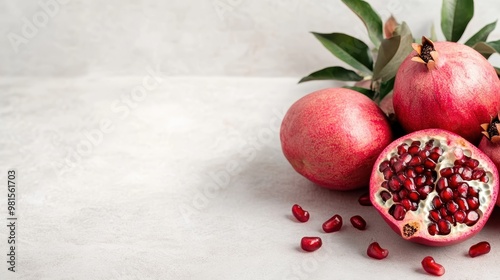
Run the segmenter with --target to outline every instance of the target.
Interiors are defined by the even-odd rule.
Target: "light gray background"
[[[62,0],[58,10],[46,20],[38,14],[45,9],[40,3],[49,3],[56,0],[26,1],[5,0],[0,3],[0,75],[73,76],[92,74],[131,75],[141,74],[145,66],[153,65],[168,75],[253,76],[302,76],[319,68],[340,63],[323,48],[308,32],[344,32],[369,41],[362,22],[338,0],[288,0],[269,1],[229,0],[202,0],[136,1],[130,0],[90,1]],[[393,13],[397,19],[407,21],[416,37],[428,35],[432,22],[437,23],[437,31],[441,38],[439,23],[440,2],[431,0],[387,1],[369,1],[385,20]],[[481,27],[497,19],[500,5],[496,0],[476,0],[476,15],[465,34],[465,40]],[[22,34],[26,21],[43,23],[27,42],[20,45],[17,54],[7,37],[9,33]],[[500,27],[491,34],[492,39],[500,39]]]

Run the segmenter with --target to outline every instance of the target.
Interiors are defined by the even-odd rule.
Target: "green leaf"
[[[500,79],[500,68],[496,67],[494,67],[496,72]]]
[[[465,45],[470,46],[472,46],[479,42],[482,42],[486,41],[490,33],[495,29],[497,21],[495,21],[485,26],[475,34],[468,40],[465,43]]]
[[[342,2],[350,8],[363,22],[367,29],[369,37],[377,48],[380,44],[381,40],[383,39],[382,32],[382,21],[380,17],[374,10],[371,5],[364,1],[360,0],[342,0]]]
[[[493,41],[485,43],[487,44],[491,47],[496,50],[497,53],[500,53],[500,40],[496,40],[498,41]]]
[[[373,60],[371,56],[370,50],[366,44],[358,39],[343,33],[322,34],[313,32],[313,35],[334,55],[354,68],[366,74],[371,74],[373,67]]]
[[[437,37],[435,28],[435,24],[433,22],[431,26],[430,36],[430,40],[433,41],[437,41]]]
[[[447,41],[457,42],[461,37],[467,26],[469,22],[472,18],[474,14],[474,0],[442,0],[441,19],[441,25],[442,31]]]
[[[373,80],[382,79],[382,82],[386,82],[394,77],[402,61],[411,53],[412,49],[411,45],[413,42],[413,38],[410,30],[408,26],[404,21],[400,26],[398,26],[393,37],[382,41],[378,54],[373,73]]]
[[[494,44],[500,41],[494,41],[496,42],[491,42],[487,43],[483,42],[480,42],[474,45],[472,48],[479,52],[482,55],[487,59],[493,54],[498,52],[497,48],[496,50],[492,45],[489,44],[492,43]],[[500,46],[498,46],[496,47],[500,47]]]
[[[393,90],[395,79],[395,77],[393,77],[393,78],[387,81],[388,82],[383,82],[380,87],[379,99],[381,100],[388,94]]]
[[[307,76],[302,78],[299,82],[300,83],[308,81],[319,80],[327,80],[350,81],[359,81],[363,79],[363,77],[359,75],[355,72],[344,68],[339,66],[329,67],[312,73]]]
[[[345,86],[342,88],[346,88],[357,91],[365,95],[371,99],[373,99],[375,92],[369,89],[364,88],[360,87],[352,86]]]

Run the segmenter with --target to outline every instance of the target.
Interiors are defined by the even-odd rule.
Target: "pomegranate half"
[[[480,150],[460,136],[448,131],[437,129],[427,129],[408,134],[392,142],[380,155],[374,165],[370,181],[370,198],[373,205],[393,230],[407,240],[433,246],[441,246],[455,244],[472,236],[481,230],[492,212],[497,198],[499,185],[497,169],[492,161]]]
[[[280,134],[282,149],[286,158],[297,172],[320,186],[336,190],[349,190],[368,186],[372,167],[379,154],[392,140],[392,133],[387,117],[377,104],[367,97],[356,91],[344,88],[328,88],[311,93],[296,101],[288,110],[282,122]]]
[[[481,130],[480,125],[489,121],[500,109],[500,82],[493,66],[478,52],[463,44],[451,42],[433,42],[423,36],[421,45],[413,44],[414,51],[403,61],[398,70],[395,81],[393,95],[393,104],[396,117],[404,129],[409,132],[430,128],[439,128],[455,132],[474,144],[478,144],[481,137]]]

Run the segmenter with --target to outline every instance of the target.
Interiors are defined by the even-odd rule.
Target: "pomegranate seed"
[[[379,169],[380,172],[383,172],[386,168],[390,167],[390,162],[386,160],[387,161],[384,161],[380,164]]]
[[[404,143],[402,144],[397,147],[398,153],[400,155],[401,155],[407,152],[408,145]]]
[[[398,204],[394,204],[389,210],[389,213],[397,220],[403,220],[406,214],[406,210],[402,205]]]
[[[461,176],[459,174],[455,174],[451,176],[449,180],[449,184],[451,188],[456,188],[460,182],[461,183],[463,181]]]
[[[480,181],[484,183],[488,183],[489,179],[489,177],[488,177],[485,175],[481,177],[480,180]]]
[[[443,177],[447,178],[451,176],[452,174],[453,176],[453,169],[449,167],[445,168],[444,168],[440,170],[440,175]]]
[[[422,200],[427,198],[428,194],[432,191],[432,187],[428,185],[424,185],[426,186],[419,187],[417,190],[417,191],[420,195],[420,199],[422,199]]]
[[[415,172],[418,174],[422,174],[425,170],[425,168],[421,165],[414,167]]]
[[[463,198],[467,197],[468,190],[469,186],[467,183],[464,182],[459,184],[456,191],[457,197],[463,197]]]
[[[473,258],[475,257],[489,253],[491,249],[491,247],[489,243],[485,241],[483,241],[471,246],[469,250],[469,256]]]
[[[301,247],[304,251],[311,252],[315,251],[321,247],[322,245],[322,241],[320,237],[303,237],[301,240]]]
[[[388,192],[387,191],[383,191],[379,193],[381,194],[380,195],[383,201],[385,202],[390,199],[392,195]]]
[[[394,176],[389,180],[388,184],[389,190],[393,191],[394,192],[399,191],[402,185],[402,182],[395,176]]]
[[[411,146],[415,146],[419,147],[421,144],[421,142],[417,140],[413,140],[415,141],[412,141]]]
[[[475,159],[471,159],[466,162],[465,163],[466,166],[472,168],[470,169],[475,169],[478,165],[479,167],[479,161]]]
[[[475,211],[469,211],[466,215],[464,223],[469,226],[474,226],[472,225],[476,224],[479,219],[479,214]]]
[[[327,233],[335,232],[340,230],[343,224],[342,218],[340,215],[336,214],[337,215],[332,216],[329,220],[325,221],[322,226],[323,230]]]
[[[437,234],[438,234],[438,229],[436,224],[434,222],[432,225],[431,223],[428,227],[428,230],[429,234],[433,236]]]
[[[415,178],[417,175],[416,171],[413,168],[409,167],[406,171],[406,176],[409,178]]]
[[[366,226],[366,222],[361,216],[357,215],[356,215],[352,217],[351,216],[350,221],[353,226],[354,227],[360,230],[365,230]]]
[[[446,188],[440,192],[440,196],[443,202],[447,202],[453,199],[453,192],[451,188]]]
[[[366,194],[361,195],[358,200],[359,204],[363,206],[372,206],[371,199],[370,201],[369,193],[364,193]]]
[[[381,248],[379,244],[376,242],[374,242],[370,244],[367,250],[367,255],[372,258],[377,259],[383,259],[387,257],[389,252],[387,251],[389,250]]]
[[[408,198],[412,201],[415,202],[419,201],[420,197],[419,193],[417,192],[412,192],[408,194]]]
[[[425,175],[418,175],[415,179],[415,183],[417,186],[421,186],[425,185],[427,179]]]
[[[479,208],[479,202],[478,198],[474,197],[467,197],[466,199],[468,206],[470,210],[475,210]]]
[[[448,235],[451,231],[451,225],[449,221],[445,219],[440,219],[437,223],[438,228],[440,236],[441,235]]]
[[[476,180],[479,179],[485,175],[485,171],[482,169],[475,169],[472,174],[472,179]]]
[[[408,152],[410,155],[414,155],[418,154],[418,153],[420,150],[419,146],[416,146],[412,145],[412,146],[408,148]]]
[[[437,222],[441,217],[438,211],[436,210],[430,210],[429,213],[429,219],[433,220],[431,221]]]
[[[463,223],[465,220],[466,215],[464,211],[460,210],[458,210],[458,211],[454,213],[454,218],[457,223]]]
[[[403,186],[404,184],[405,189],[409,191],[413,191],[417,189],[416,188],[413,178],[406,178],[404,181]]]
[[[428,168],[429,169],[434,169],[436,166],[436,164],[432,159],[428,158],[426,159],[425,159],[424,163],[424,167]]]
[[[448,201],[446,204],[446,209],[450,212],[448,213],[453,214],[459,210],[458,205],[458,204],[453,201]]]
[[[457,204],[460,210],[465,211],[469,209],[468,205],[465,198],[457,198],[455,201]]]
[[[439,193],[440,192],[446,188],[448,187],[448,180],[446,178],[442,177],[437,181],[436,185],[436,189]]]
[[[421,263],[424,270],[428,273],[433,275],[440,276],[444,275],[445,271],[444,267],[441,265],[435,262],[435,260],[430,256],[426,256],[422,261]]]
[[[464,167],[463,172],[462,170],[461,177],[465,180],[471,180],[472,178],[472,169],[469,167]]]
[[[435,162],[437,162],[440,157],[440,154],[439,154],[435,152],[431,152],[429,156],[429,158],[433,160]]]
[[[439,196],[435,196],[432,200],[432,204],[434,208],[435,209],[439,208],[441,207],[443,203]]]
[[[422,158],[418,157],[420,156],[415,155],[415,157],[414,155],[408,164],[408,166],[418,166],[422,164]]]
[[[408,199],[403,199],[401,202],[401,204],[405,209],[407,211],[411,209],[412,204],[410,200]]]
[[[306,222],[308,221],[310,217],[309,212],[304,210],[300,205],[296,204],[295,203],[292,207],[292,213],[297,220],[301,222]]]
[[[470,186],[467,191],[467,195],[470,196],[478,198],[479,194],[479,190],[471,186]]]

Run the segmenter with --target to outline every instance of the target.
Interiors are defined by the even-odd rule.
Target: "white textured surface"
[[[38,1],[18,0],[0,1],[0,75],[75,76],[93,73],[119,75],[141,75],[142,68],[153,64],[169,75],[289,76],[303,76],[321,68],[334,65],[345,65],[332,56],[309,32],[343,32],[359,37],[370,45],[365,26],[340,0],[278,0],[274,1],[256,0],[169,0],[165,1],[145,0],[42,0]],[[430,34],[430,27],[433,21],[441,38],[439,25],[440,1],[430,0],[369,0],[385,21],[392,12],[398,20],[407,21],[416,38]],[[495,0],[475,1],[476,15],[468,27],[463,42],[485,25],[498,19],[499,2]],[[60,3],[49,16],[40,3]],[[22,43],[11,44],[13,33],[25,39]],[[489,36],[493,40],[500,40],[500,27]],[[496,65],[500,65],[497,55]]]
[[[386,279],[418,279],[427,278],[420,266],[422,257],[431,255],[446,267],[446,279],[493,279],[499,274],[500,242],[500,217],[498,211],[479,235],[459,245],[443,248],[431,248],[405,242],[388,228],[373,208],[358,206],[357,199],[361,192],[339,193],[316,187],[294,172],[281,154],[277,131],[284,109],[305,93],[328,83],[296,85],[297,78],[264,79],[260,78],[161,78],[161,84],[155,88],[153,83],[142,101],[132,103],[127,116],[121,100],[128,97],[135,86],[141,85],[143,76],[116,78],[37,79],[33,78],[0,79],[0,89],[3,93],[0,109],[0,178],[3,185],[0,192],[0,219],[6,218],[6,169],[16,168],[18,172],[19,215],[18,238],[18,271],[15,275],[6,271],[5,255],[7,250],[5,225],[0,228],[0,279],[354,279],[369,279],[386,274]],[[107,118],[114,127],[85,152],[86,131],[93,131]],[[304,253],[298,247],[300,239],[304,235],[322,236],[325,245],[316,253]],[[337,212],[344,217],[344,227],[339,233],[327,234],[321,232],[321,223]],[[471,259],[465,255],[470,245],[481,240],[491,241],[493,249],[489,255]],[[365,256],[366,246],[375,240],[391,251],[389,257],[381,262]],[[300,224],[291,217],[290,209],[293,203],[300,203],[312,216],[308,223]],[[368,222],[368,229],[362,232],[355,230],[348,221],[353,214],[361,214]],[[84,152],[79,160],[74,160],[72,169],[64,163],[65,157],[80,150]]]

